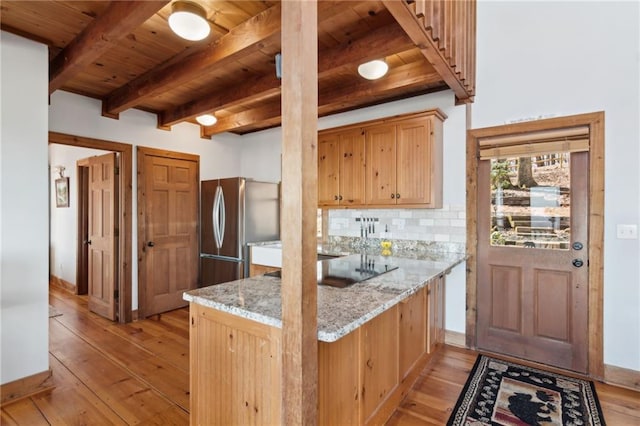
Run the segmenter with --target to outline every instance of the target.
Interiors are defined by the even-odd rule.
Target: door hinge
[[[119,167],[116,166],[114,169],[114,173],[115,175],[119,175],[119,171],[120,171]]]
[[[119,229],[114,229],[113,234],[114,232],[114,237],[118,238],[119,236]]]
[[[119,292],[116,288],[116,290],[114,290],[114,298],[115,300],[119,300]]]

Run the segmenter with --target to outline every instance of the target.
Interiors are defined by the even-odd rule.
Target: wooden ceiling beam
[[[399,95],[409,88],[421,88],[425,90],[436,88],[442,84],[441,76],[423,61],[404,65],[391,70],[384,78],[376,81],[363,80],[348,86],[329,90],[320,90],[318,112],[322,116],[341,111],[360,105],[365,97],[369,100],[368,104],[382,101]],[[277,101],[267,105],[220,118],[214,126],[204,127],[200,134],[204,137],[209,137],[227,131],[240,131],[244,128],[254,128],[257,124],[262,128],[277,126],[281,119],[281,103]],[[371,97],[375,94],[375,98]]]
[[[103,102],[103,115],[110,116],[115,116],[119,113],[140,103],[145,99],[157,95],[192,79],[194,75],[205,72],[215,66],[223,66],[259,50],[265,43],[278,42],[280,37],[280,3],[270,8],[232,29],[225,35],[213,42],[206,48],[194,53],[183,60],[164,67],[146,73],[133,80],[112,92]]]
[[[413,43],[399,26],[393,24],[370,31],[363,37],[320,52],[318,62],[318,72],[319,78],[324,78],[335,69],[347,65],[383,57],[414,47]],[[246,102],[280,94],[280,80],[276,78],[275,73],[253,78],[239,86],[231,87],[222,92],[212,92],[196,100],[162,112],[158,117],[158,126],[164,128],[185,120],[191,119],[201,114],[231,107]]]
[[[113,1],[104,12],[96,18],[51,61],[49,69],[49,94],[60,88],[69,80],[110,49],[115,42],[127,36],[167,4],[168,0],[158,1]]]
[[[438,72],[447,84],[454,92],[458,100],[462,101],[470,99],[470,95],[464,85],[439,48],[437,40],[436,42],[428,35],[427,30],[407,3],[406,1],[388,0],[381,0],[387,9],[406,33],[420,49],[422,53]]]

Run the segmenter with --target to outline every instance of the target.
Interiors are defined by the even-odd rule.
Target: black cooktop
[[[353,255],[324,261],[318,264],[318,284],[341,288],[346,287],[355,283],[364,281],[399,268],[387,261],[381,261],[379,256],[368,257],[370,256]],[[281,277],[281,270],[264,274],[268,276]]]

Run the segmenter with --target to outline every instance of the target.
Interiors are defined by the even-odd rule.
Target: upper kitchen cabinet
[[[384,207],[401,205],[405,207],[440,208],[442,204],[442,124],[446,117],[439,109],[361,123],[320,132],[318,139],[318,205],[322,207],[332,206],[349,207]]]
[[[318,206],[353,206],[365,204],[365,140],[364,133],[360,128],[340,131],[320,132],[318,139]]]
[[[418,206],[432,208],[440,208],[442,203],[442,123],[445,117],[441,111],[435,110],[423,114],[406,117],[393,122],[371,128],[366,131],[367,168],[366,205],[389,205]]]

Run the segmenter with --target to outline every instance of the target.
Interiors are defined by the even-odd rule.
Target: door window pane
[[[491,223],[490,244],[494,246],[513,246],[518,247],[569,250],[570,235],[570,153],[556,153],[529,157],[491,159]]]

